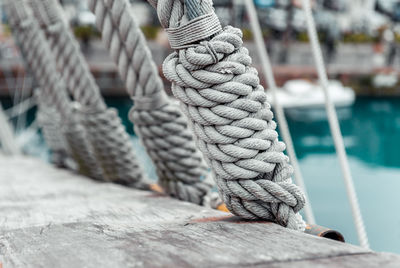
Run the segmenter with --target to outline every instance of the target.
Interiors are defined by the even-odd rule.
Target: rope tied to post
[[[247,49],[243,47],[242,34],[239,29],[228,26],[197,43],[186,44],[166,58],[163,65],[164,75],[173,83],[172,92],[180,100],[184,112],[192,122],[192,126],[200,149],[211,167],[223,200],[231,212],[246,219],[264,219],[274,221],[291,229],[304,230],[305,224],[298,212],[304,205],[305,199],[301,190],[291,182],[292,168],[288,162],[288,157],[284,155],[285,145],[279,141],[270,105],[266,101],[266,95],[260,83],[256,69],[250,66],[252,62]],[[191,20],[198,16],[213,13],[212,1],[187,0],[184,5],[181,1],[165,0],[149,1],[155,7],[163,27],[168,28],[179,26],[186,20]],[[197,36],[198,29],[192,34]],[[187,39],[196,39],[194,36]]]

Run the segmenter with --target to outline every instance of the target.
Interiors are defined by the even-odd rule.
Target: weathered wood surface
[[[95,182],[63,170],[59,170],[37,160],[28,158],[6,158],[0,155],[0,260],[4,267],[230,267],[234,266],[287,267],[400,267],[400,257],[396,255],[371,252],[358,247],[285,229],[275,224],[264,222],[243,222],[225,213],[174,200],[154,193],[135,190],[112,184]]]

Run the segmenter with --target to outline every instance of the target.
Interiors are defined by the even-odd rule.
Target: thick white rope
[[[100,91],[79,48],[79,45],[72,34],[64,19],[61,7],[56,0],[31,0],[31,5],[35,15],[41,25],[45,30],[47,34],[51,49],[56,59],[57,65],[65,81],[67,81],[67,86],[74,98],[80,105],[78,114],[81,116],[82,125],[88,134],[87,137],[92,146],[97,160],[104,171],[104,180],[121,183],[125,185],[141,188],[147,188],[148,184],[144,182],[143,171],[134,152],[133,145],[121,122],[115,110],[111,109],[106,109],[106,105],[100,93]]]
[[[211,167],[224,202],[232,213],[247,219],[264,219],[274,221],[291,229],[304,230],[305,224],[298,212],[304,205],[305,200],[301,189],[291,182],[292,168],[288,162],[288,157],[284,155],[285,145],[279,141],[275,123],[263,88],[260,84],[256,69],[251,66],[251,60],[247,49],[243,47],[242,34],[240,30],[229,26],[223,29],[216,23],[211,1],[188,0],[184,3],[178,0],[148,0],[156,9],[162,26],[166,29],[170,39],[174,40],[173,45],[177,50],[165,60],[163,68],[165,76],[173,83],[172,92],[181,102],[183,110],[193,124],[193,130],[198,140],[198,145]],[[183,32],[186,36],[180,42],[176,42]],[[205,32],[209,38],[204,39]]]
[[[66,117],[71,113],[70,100],[63,87],[62,81],[55,71],[56,70],[54,62],[52,61],[50,53],[44,37],[39,28],[25,2],[21,0],[13,1],[9,0],[7,5],[10,23],[13,28],[15,35],[19,40],[17,42],[23,52],[24,57],[38,82],[51,100],[62,114]]]
[[[101,31],[103,41],[117,65],[119,73],[126,84],[127,90],[134,101],[134,106],[130,113],[130,119],[134,124],[135,130],[150,157],[155,164],[160,184],[167,193],[179,199],[199,204],[205,204],[210,198],[212,185],[203,179],[208,175],[207,168],[198,149],[196,148],[193,137],[187,125],[187,121],[177,105],[171,101],[164,91],[163,84],[144,37],[140,29],[130,11],[130,3],[125,0],[89,0],[89,7],[95,13],[97,27]],[[219,201],[212,197],[211,206],[217,205]]]
[[[91,73],[84,57],[80,50],[79,46],[64,18],[61,7],[57,0],[29,0],[31,6],[34,14],[39,24],[45,31],[52,51],[56,61],[57,67],[64,80],[69,91],[73,96],[74,100],[79,102],[83,107],[90,107],[93,109],[102,110],[106,109],[106,105],[102,97],[99,89],[92,74]]]
[[[277,97],[277,87],[273,73],[273,72],[266,46],[263,40],[262,33],[258,19],[258,17],[253,0],[245,0],[245,4],[250,22],[250,24],[256,45],[257,50],[262,66],[265,79],[267,82],[269,89],[272,93],[278,126],[281,131],[283,139],[286,145],[286,151],[288,152],[289,158],[294,170],[294,178],[297,185],[302,189],[306,199],[304,210],[307,223],[311,224],[315,224],[315,220],[309,199],[307,193],[304,181],[300,168],[291,136],[288,124],[285,117],[284,111]]]
[[[337,155],[340,163],[352,212],[353,218],[358,236],[361,247],[369,248],[369,244],[357,197],[351,173],[339,124],[335,109],[330,97],[328,89],[328,78],[325,67],[320,45],[318,39],[315,23],[312,14],[310,0],[302,0],[302,5],[305,13],[307,24],[307,29],[316,66],[320,82],[324,92],[326,109],[329,123],[335,146]]]
[[[10,118],[19,114],[21,110],[26,113],[31,107],[33,105],[37,104],[38,109],[36,115],[38,123],[43,133],[43,137],[51,152],[52,161],[51,162],[60,167],[64,167],[68,157],[67,152],[67,146],[61,130],[60,117],[61,119],[60,113],[55,109],[54,104],[50,99],[49,94],[41,94],[41,89],[36,89],[33,96],[26,100],[28,102],[22,102],[6,111]],[[22,46],[19,42],[24,39],[21,32],[15,27],[13,27],[13,34],[17,44],[20,49],[21,57],[26,60],[25,52],[27,51],[21,50]],[[54,120],[45,121],[42,119],[46,118],[49,119],[49,117]]]
[[[77,161],[80,170],[89,172],[82,174],[92,177],[97,178],[98,174],[102,172],[100,167],[95,164],[97,163],[93,158],[93,152],[87,140],[86,133],[81,130],[79,124],[75,119],[76,112],[72,111],[71,100],[67,94],[63,80],[56,70],[56,65],[51,56],[50,49],[47,43],[44,35],[24,0],[9,0],[6,6],[9,16],[9,20],[18,44],[26,62],[38,83],[42,89],[46,100],[43,104],[45,106],[49,104],[53,105],[60,114],[63,122],[59,124],[67,141],[72,141],[80,146],[72,146],[75,144],[69,144],[67,149],[70,155],[74,156],[79,155],[83,161]]]
[[[29,46],[33,43],[33,39],[28,39],[27,34],[30,30],[32,19],[29,18],[29,15],[24,5],[19,6],[17,11],[16,5],[19,3],[9,1],[6,6],[9,16],[9,20],[16,42],[20,49],[21,54],[33,72],[40,84],[44,84],[44,81],[46,74],[48,77],[49,73],[41,72],[39,68],[33,68],[33,66],[40,66],[44,64],[38,63],[39,59],[35,59],[34,55],[35,51],[34,50],[39,47],[40,40],[36,40],[35,45]],[[44,135],[46,142],[52,151],[57,154],[61,147],[65,143],[60,142],[61,145],[57,145],[53,140],[63,141],[63,139],[60,132],[57,133],[61,135],[50,139],[50,135]],[[38,102],[39,106],[42,106],[44,109],[50,106],[55,106],[55,102],[52,94],[49,93],[49,88],[47,87],[46,93],[42,94],[45,98],[42,98],[43,102]],[[57,123],[54,128],[59,130],[61,125]],[[48,133],[49,131],[43,129],[45,133]],[[54,81],[59,78],[55,78]],[[59,122],[59,120],[54,122]]]

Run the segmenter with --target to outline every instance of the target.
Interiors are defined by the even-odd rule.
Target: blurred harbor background
[[[355,184],[372,249],[400,253],[400,214],[395,209],[400,202],[400,117],[400,1],[388,0],[323,0],[314,2],[313,8],[330,79],[340,82],[341,86],[351,89],[355,96],[343,105],[338,105],[337,110]],[[303,106],[285,109],[295,147],[318,224],[341,230],[349,242],[358,243],[346,194],[325,112],[322,105]],[[313,86],[317,77],[305,27],[305,18],[298,1],[282,0],[255,0],[266,43],[271,57],[277,82],[280,87],[287,88],[288,82],[304,79]],[[89,12],[85,1],[63,1],[63,5],[69,21],[108,104],[117,108],[133,141],[142,153],[141,159],[147,164],[147,172],[155,179],[154,170],[148,163],[133,131],[132,125],[126,116],[132,104],[119,77],[115,66],[104,47],[94,26],[95,16]],[[24,72],[23,63],[10,34],[6,16],[1,12],[2,23],[0,31],[0,99],[4,109],[11,115],[10,107],[29,98],[32,90],[36,86],[29,73]],[[170,53],[167,38],[159,25],[154,10],[144,1],[131,1],[133,13],[140,23],[161,73],[162,60]],[[243,1],[214,0],[217,14],[225,24],[230,24],[242,29],[245,41],[257,69],[261,71]],[[33,131],[35,107],[25,116],[16,116],[12,118],[19,141],[27,152],[48,159],[48,153],[39,132]],[[294,93],[294,103],[298,102],[297,98]],[[170,87],[165,79],[166,89]],[[294,90],[300,85],[294,83]]]

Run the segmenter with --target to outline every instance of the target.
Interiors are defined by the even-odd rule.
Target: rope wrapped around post
[[[108,109],[102,97],[99,89],[80,50],[77,42],[65,21],[60,6],[56,0],[30,0],[33,11],[39,23],[47,34],[51,49],[56,59],[58,69],[67,83],[68,90],[74,98],[80,105],[79,112],[78,112],[83,129],[87,132],[87,137],[93,148],[94,155],[98,163],[103,169],[103,180],[110,181],[143,189],[148,189],[148,183],[145,184],[144,173],[138,162],[136,155],[135,156],[133,145],[120,120],[117,113],[114,109]]]
[[[135,130],[156,167],[160,184],[167,193],[176,198],[198,204],[203,204],[215,207],[221,203],[217,194],[211,192],[212,184],[203,179],[209,174],[207,168],[200,152],[196,147],[193,136],[188,127],[187,121],[177,105],[165,93],[163,84],[144,37],[134,18],[130,12],[130,3],[125,0],[89,0],[89,8],[95,13],[97,27],[101,31],[103,41],[117,65],[120,75],[126,84],[127,90],[134,102],[134,106],[130,113],[130,119],[134,124]]]
[[[72,108],[71,101],[67,94],[63,80],[57,72],[55,63],[51,56],[50,50],[45,37],[38,24],[35,20],[28,5],[22,0],[8,0],[6,6],[7,12],[12,29],[27,66],[29,67],[34,76],[46,97],[46,102],[39,104],[45,106],[51,103],[58,112],[63,121],[61,129],[67,143],[67,150],[78,164],[78,171],[82,171],[84,175],[97,178],[98,174],[102,172],[100,167],[95,164],[97,163],[93,158],[93,154],[92,149],[87,140],[86,134],[78,128],[79,131],[72,131],[76,126],[77,122],[74,119],[74,112]],[[73,146],[70,141],[73,141],[81,146]],[[75,158],[79,155],[81,157]]]
[[[304,206],[305,200],[303,193],[291,180],[292,170],[284,153],[285,145],[279,141],[271,109],[266,100],[266,95],[260,83],[256,69],[251,66],[251,59],[247,49],[243,47],[242,34],[240,30],[229,26],[222,28],[215,14],[210,0],[188,0],[184,1],[174,0],[148,0],[156,9],[161,23],[168,33],[171,46],[177,50],[165,59],[163,67],[164,74],[173,83],[172,92],[180,100],[184,111],[193,124],[193,130],[198,140],[198,145],[211,167],[223,200],[231,212],[246,219],[266,219],[295,230],[304,230],[305,224],[298,212]],[[183,34],[186,38],[180,38]]]

